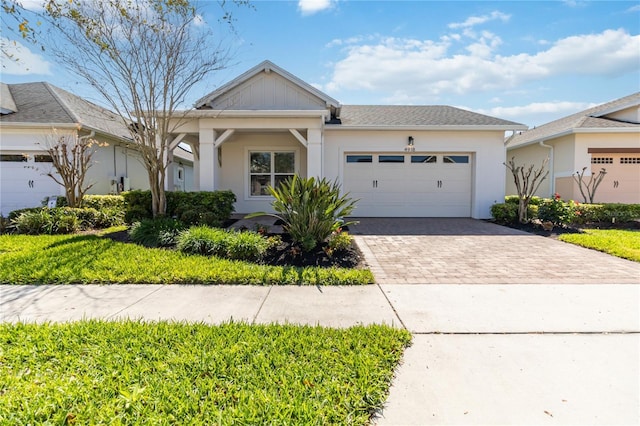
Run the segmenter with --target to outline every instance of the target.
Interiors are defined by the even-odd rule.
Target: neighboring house
[[[44,198],[53,195],[64,195],[64,188],[45,175],[54,168],[45,150],[47,142],[55,130],[59,135],[73,133],[80,135],[91,135],[100,142],[107,142],[107,146],[99,148],[93,158],[94,162],[87,174],[87,182],[96,182],[88,193],[97,194],[114,194],[123,190],[148,188],[148,176],[139,156],[136,145],[132,143],[125,122],[114,113],[48,83],[39,82],[19,84],[0,84],[0,214],[6,216],[10,211],[21,208],[39,206]],[[172,172],[176,188],[183,190],[191,190],[193,181],[192,154],[181,149],[176,149]]]
[[[591,173],[597,174],[602,168],[606,169],[606,175],[596,192],[594,202],[640,203],[640,92],[586,110],[515,135],[507,143],[507,158],[514,157],[516,164],[534,164],[537,168],[548,156],[550,173],[536,195],[548,197],[557,192],[563,199],[572,199],[580,202],[584,201],[573,176],[587,166],[584,181],[588,183]],[[506,194],[517,194],[510,173],[507,177]]]
[[[229,189],[237,196],[236,211],[240,213],[271,210],[267,188],[293,175],[323,177],[340,182],[343,190],[359,201],[353,216],[384,217],[461,217],[490,218],[490,206],[504,198],[505,154],[504,131],[526,130],[524,125],[448,106],[382,106],[342,105],[336,100],[267,60],[200,99],[176,125],[175,140],[189,144],[194,155],[194,188],[204,190]]]

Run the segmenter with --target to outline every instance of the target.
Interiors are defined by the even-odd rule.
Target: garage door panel
[[[368,155],[372,162],[365,164],[350,163],[345,160],[344,175],[344,189],[353,199],[360,199],[354,212],[358,216],[401,217],[469,217],[471,212],[471,154],[441,154],[435,153],[401,154],[372,153]],[[457,163],[445,163],[445,155],[450,157],[447,161],[462,161]],[[397,162],[379,162],[380,159]],[[412,162],[412,157],[414,161],[425,160],[422,162]],[[404,161],[400,162],[399,157]]]
[[[14,210],[30,207],[36,207],[40,206],[43,199],[49,196],[61,194],[61,187],[48,176],[43,175],[44,172],[48,172],[50,168],[48,164],[42,167],[38,165],[36,170],[32,163],[2,161],[0,165],[0,213],[6,217],[9,213]]]

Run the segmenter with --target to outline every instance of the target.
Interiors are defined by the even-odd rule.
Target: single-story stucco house
[[[514,157],[516,164],[535,164],[537,168],[545,158],[549,158],[550,177],[544,181],[536,194],[547,198],[556,192],[564,199],[571,199],[582,202],[582,197],[573,176],[587,167],[584,179],[587,183],[592,173],[597,174],[602,168],[606,169],[606,175],[596,192],[594,202],[631,203],[640,203],[640,91],[633,94],[574,114],[515,135],[507,142],[507,158]],[[507,178],[506,194],[516,194],[515,186],[509,174]]]
[[[4,216],[16,209],[39,206],[44,198],[55,195],[64,195],[64,189],[45,174],[54,168],[45,150],[47,139],[55,132],[59,135],[75,133],[79,136],[90,135],[100,142],[107,142],[107,146],[100,147],[93,158],[94,162],[87,174],[87,182],[96,182],[88,193],[95,194],[113,194],[130,189],[149,189],[147,171],[140,161],[136,145],[131,142],[131,137],[124,121],[119,116],[108,110],[48,83],[37,82],[20,84],[0,84],[0,213]],[[172,171],[174,181],[172,188],[185,191],[192,190],[193,177],[192,154],[185,150],[176,147]]]
[[[271,199],[266,188],[294,174],[310,177],[322,177],[340,182],[343,190],[359,201],[353,215],[364,217],[460,217],[489,218],[491,205],[502,201],[505,194],[505,131],[526,130],[524,125],[448,106],[345,105],[269,61],[265,61],[200,99],[175,125],[175,140],[190,145],[194,156],[194,188],[201,190],[229,189],[237,196],[236,213],[269,211]]]

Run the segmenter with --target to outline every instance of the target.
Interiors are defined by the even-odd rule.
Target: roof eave
[[[331,113],[325,109],[319,110],[191,110],[184,113],[177,112],[174,117],[187,118],[224,118],[249,117],[256,118],[265,117],[269,118],[278,117],[326,117]]]
[[[524,125],[355,125],[333,124],[326,124],[325,127],[328,130],[398,130],[409,131],[432,130],[459,131],[502,131],[525,130],[529,128]]]
[[[638,127],[620,127],[598,128],[582,128],[572,129],[536,138],[530,141],[514,145],[508,145],[506,149],[514,148],[518,148],[540,143],[543,142],[573,134],[588,133],[640,133],[640,126]]]
[[[65,129],[78,130],[78,123],[43,123],[21,122],[0,122],[0,131],[2,128],[37,129]],[[124,142],[131,143],[132,139],[124,136],[120,136],[86,125],[81,125],[81,130],[85,130],[92,131],[103,136],[119,140]]]

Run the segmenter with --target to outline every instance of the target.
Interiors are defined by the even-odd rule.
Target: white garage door
[[[371,217],[471,217],[471,182],[472,158],[471,154],[415,153],[400,154],[394,153],[347,153],[344,159],[344,191],[350,193],[350,197],[359,200],[352,216]]]
[[[8,213],[14,210],[29,207],[36,207],[41,206],[41,201],[48,196],[61,194],[61,186],[55,183],[49,176],[42,175],[51,169],[52,164],[47,156],[41,155],[30,155],[26,162],[21,154],[1,154],[0,159],[0,213],[6,217]]]

